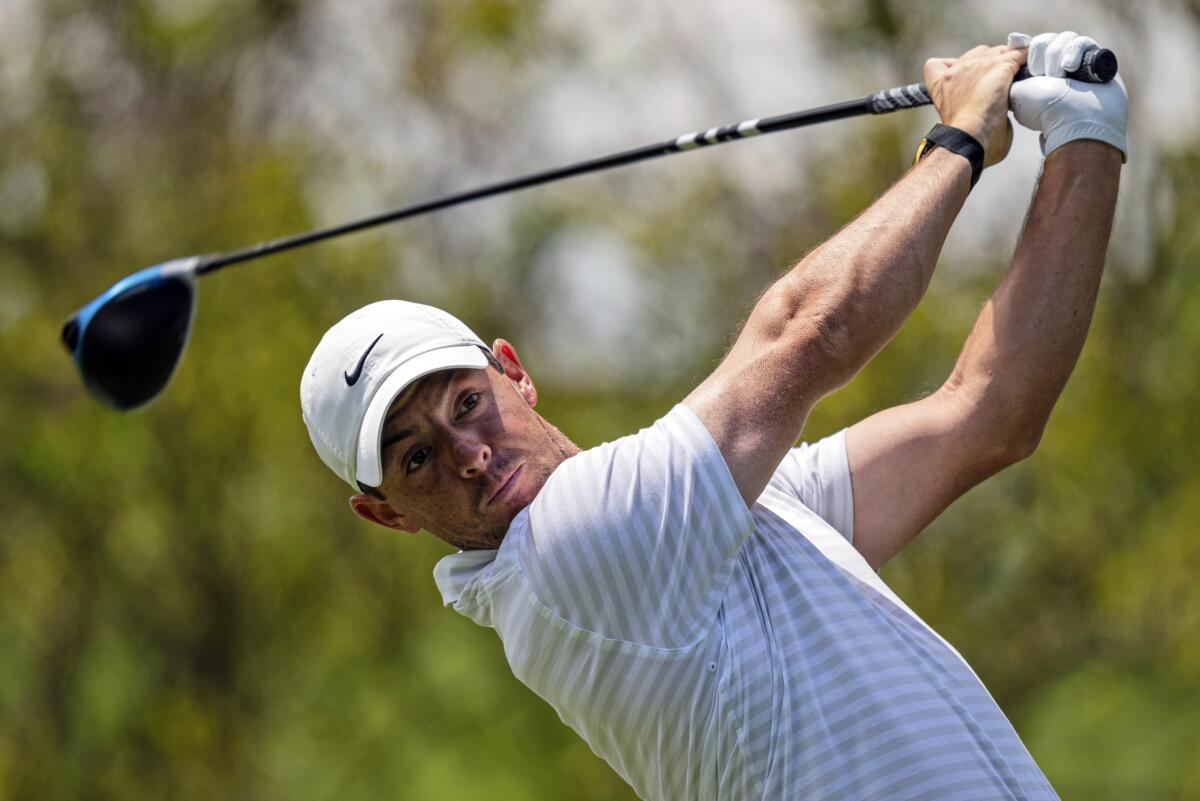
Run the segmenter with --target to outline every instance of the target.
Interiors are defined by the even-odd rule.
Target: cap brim
[[[373,397],[363,418],[359,434],[356,461],[356,477],[359,483],[376,488],[382,484],[381,440],[382,429],[393,400],[412,382],[431,373],[449,369],[482,369],[487,367],[489,362],[481,347],[474,344],[462,344],[432,350],[410,359],[385,379]]]

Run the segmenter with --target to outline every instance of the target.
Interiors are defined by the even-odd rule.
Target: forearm
[[[812,407],[823,397],[845,383],[885,345],[912,312],[926,290],[946,236],[970,189],[971,166],[965,158],[937,147],[864,212],[793,267],[761,297],[731,349],[714,372],[683,400],[712,435],[746,503],[754,503],[801,431]],[[955,59],[928,59],[923,70],[941,118],[985,143],[984,165],[1000,160],[1007,149],[1007,103],[1012,80],[1024,52],[980,46]]]
[[[843,385],[891,339],[916,306],[926,290],[950,226],[963,205],[970,188],[970,167],[967,160],[939,148],[926,157],[862,214],[793,267],[763,297],[746,325],[758,328],[758,338],[793,343],[798,357],[805,359],[805,380],[814,384],[818,396]]]
[[[1035,447],[1044,426],[1074,366],[1085,341],[1099,287],[1116,202],[1121,164],[1121,152],[1100,142],[1084,140],[1061,147],[1048,157],[1015,251],[1012,268],[982,310],[946,387],[950,391],[966,395],[996,430],[998,437],[1024,453]]]

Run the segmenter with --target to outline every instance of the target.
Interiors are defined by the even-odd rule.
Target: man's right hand
[[[1011,146],[1012,128],[1008,119],[1009,93],[1016,72],[1025,61],[1027,51],[1003,46],[990,47],[979,45],[958,58],[931,58],[924,64],[924,78],[926,86],[943,123],[961,129],[977,139],[985,148],[984,166],[989,166],[1003,159]]]

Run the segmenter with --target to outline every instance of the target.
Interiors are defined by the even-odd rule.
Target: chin
[[[472,550],[495,549],[499,547],[508,532],[511,520],[518,512],[514,512],[511,516],[507,516],[489,527],[450,533],[441,533],[435,534],[438,538],[461,550]]]
[[[438,536],[448,543],[463,550],[497,549],[505,538],[513,520],[532,503],[553,471],[527,463],[523,474],[517,477],[516,482],[503,496],[494,500],[486,509],[483,519],[477,522],[483,527],[460,534]]]

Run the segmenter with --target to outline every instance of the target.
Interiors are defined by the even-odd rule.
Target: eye
[[[421,466],[426,460],[428,456],[428,448],[420,448],[413,452],[409,458],[405,468],[406,473],[411,474]]]
[[[479,393],[471,393],[464,398],[460,404],[461,412],[460,416],[464,415],[474,409],[478,404],[480,400],[480,396]]]

